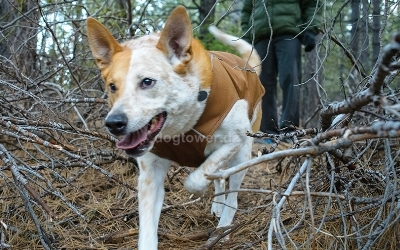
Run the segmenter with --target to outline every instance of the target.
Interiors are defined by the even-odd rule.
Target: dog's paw
[[[206,192],[207,188],[211,181],[207,179],[206,178],[204,174],[199,171],[195,170],[197,171],[192,172],[185,181],[184,184],[185,189],[189,192],[198,196],[201,196]]]

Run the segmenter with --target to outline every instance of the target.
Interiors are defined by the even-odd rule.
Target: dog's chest
[[[204,162],[207,157],[204,153],[206,145],[213,140],[213,135],[232,108],[236,101],[244,98],[248,103],[249,109],[247,114],[243,114],[243,119],[251,119],[255,107],[264,93],[264,89],[261,84],[257,75],[253,70],[247,69],[243,69],[245,62],[240,58],[231,54],[222,52],[211,52],[213,68],[213,79],[209,96],[205,99],[200,97],[198,101],[205,101],[206,105],[205,110],[194,127],[186,133],[172,137],[163,137],[162,140],[157,140],[151,152],[161,157],[174,161],[183,166],[198,167]]]

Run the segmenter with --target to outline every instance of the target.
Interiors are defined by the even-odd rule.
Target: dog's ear
[[[182,6],[177,6],[172,12],[167,20],[164,28],[161,33],[160,38],[157,45],[157,48],[163,51],[172,62],[177,62],[173,59],[178,59],[180,63],[187,64],[190,60],[192,56],[191,46],[193,35],[191,24],[190,20],[185,8]]]
[[[102,70],[108,66],[111,62],[112,56],[116,53],[122,51],[122,48],[109,31],[103,25],[93,18],[89,17],[86,22],[89,43],[92,53],[100,70]]]

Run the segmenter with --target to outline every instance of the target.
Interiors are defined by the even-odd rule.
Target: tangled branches
[[[18,48],[25,51],[17,51],[14,57],[0,56],[0,163],[0,189],[2,204],[2,211],[0,233],[0,248],[16,247],[12,244],[7,243],[7,239],[25,232],[19,223],[36,230],[32,237],[38,240],[45,249],[54,249],[57,238],[43,221],[58,221],[63,211],[71,211],[71,217],[76,216],[83,221],[89,221],[83,204],[88,203],[88,194],[93,191],[93,184],[89,184],[94,172],[104,176],[104,183],[113,183],[127,190],[135,189],[123,180],[111,166],[126,165],[134,165],[133,161],[120,152],[114,151],[113,145],[116,139],[109,135],[103,128],[103,119],[108,109],[103,91],[98,87],[99,77],[91,78],[98,73],[80,66],[81,72],[91,72],[86,74],[77,74],[73,77],[79,84],[64,84],[60,78],[52,78],[62,70],[62,67],[34,69],[37,62],[25,61],[31,58],[22,54],[37,54],[26,43]],[[33,18],[28,15],[15,18],[14,24],[24,25],[24,18]],[[21,244],[29,245],[29,237],[20,237]],[[75,72],[74,64],[69,61],[69,72]],[[2,43],[2,48],[13,48]],[[32,35],[27,41],[36,40]],[[71,197],[71,191],[76,194]],[[32,69],[26,70],[29,65]],[[25,65],[23,71],[21,65]],[[53,61],[55,67],[57,62]]]
[[[105,131],[103,121],[108,109],[100,77],[90,58],[83,23],[86,16],[92,15],[109,20],[125,20],[120,13],[108,13],[117,6],[109,6],[112,2],[93,2],[84,6],[74,1],[64,1],[39,5],[34,0],[19,10],[15,4],[25,1],[5,1],[24,15],[10,15],[9,20],[0,19],[0,206],[2,212],[0,222],[0,248],[20,249],[32,245],[46,249],[133,248],[137,247],[137,194],[135,188],[136,163],[114,148],[115,139]],[[270,137],[275,141],[271,146],[259,149],[260,156],[238,166],[209,175],[210,179],[224,179],[238,171],[249,167],[249,173],[239,194],[239,211],[234,225],[221,231],[214,231],[216,219],[208,212],[212,197],[193,198],[184,191],[182,183],[188,172],[186,167],[175,166],[168,175],[166,200],[160,225],[160,247],[171,248],[197,249],[212,233],[218,237],[207,248],[261,249],[339,249],[399,248],[399,177],[400,92],[389,87],[398,75],[399,64],[400,36],[396,35],[393,42],[385,47],[372,77],[366,77],[366,86],[358,87],[345,101],[324,104],[320,115],[322,128],[306,128],[277,136],[259,133],[249,135],[255,137]],[[367,76],[345,43],[337,41],[361,76]],[[130,15],[128,35],[137,25],[146,33],[148,29],[141,23],[135,23]],[[328,39],[334,39],[332,31],[338,13],[327,33]],[[230,235],[230,242],[218,243],[225,235]],[[141,9],[141,18],[148,19],[147,14]],[[283,142],[291,140],[291,148]],[[97,11],[87,13],[91,7]]]
[[[48,85],[36,86],[34,92],[23,90],[10,82],[1,80],[3,88],[0,105],[1,109],[0,128],[0,158],[4,164],[1,168],[0,174],[3,181],[3,188],[8,187],[18,192],[26,210],[36,227],[42,246],[46,249],[50,249],[54,242],[40,223],[37,213],[33,207],[38,205],[51,220],[57,218],[56,214],[47,204],[49,198],[60,200],[69,209],[83,219],[87,219],[70,197],[65,196],[61,190],[72,187],[79,189],[82,176],[92,169],[102,174],[109,180],[131,190],[135,189],[102,167],[118,161],[129,162],[125,155],[114,151],[112,146],[116,139],[104,132],[99,132],[102,126],[100,122],[104,113],[100,111],[106,109],[105,102],[102,98],[67,98],[74,95],[74,90],[59,92],[60,88],[55,89]],[[8,219],[6,215],[1,223],[8,226]],[[17,198],[13,195],[2,199],[8,200]],[[84,129],[88,127],[100,129],[98,131]]]
[[[260,133],[248,135],[255,137],[268,137],[276,141],[269,150],[262,150],[263,155],[235,167],[217,172],[208,176],[209,179],[225,179],[237,172],[263,162],[288,158],[290,159],[284,170],[278,169],[282,176],[291,172],[286,182],[280,184],[280,190],[261,190],[272,196],[271,201],[271,216],[262,238],[268,243],[267,249],[284,248],[298,248],[302,246],[313,248],[320,246],[321,234],[334,239],[328,248],[349,247],[360,249],[370,249],[375,244],[382,244],[382,236],[393,237],[384,246],[398,246],[398,237],[400,202],[400,190],[398,180],[400,172],[400,155],[399,146],[400,130],[399,93],[391,91],[383,94],[382,89],[389,74],[398,69],[399,61],[395,58],[400,51],[400,34],[395,37],[393,42],[385,47],[377,70],[365,89],[344,101],[326,106],[321,113],[321,130],[311,129],[301,130],[276,136]],[[369,122],[355,114],[365,108],[369,108],[371,102],[382,112],[367,112],[374,116],[374,120]],[[274,152],[280,141],[290,138],[294,142],[292,149]],[[304,239],[296,239],[295,233],[306,228],[310,234]],[[288,210],[296,214],[293,218],[294,222],[288,223],[281,217],[287,217]],[[302,209],[291,203],[300,202],[299,195],[303,197],[304,205]],[[364,126],[355,125],[354,120],[363,122]],[[338,115],[332,122],[331,117]],[[337,222],[330,226],[333,221]]]

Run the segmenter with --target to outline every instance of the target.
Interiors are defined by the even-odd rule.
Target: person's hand
[[[302,39],[302,43],[305,47],[305,52],[309,52],[313,50],[315,48],[316,44],[316,36],[312,31],[308,31],[306,30],[303,35]]]

